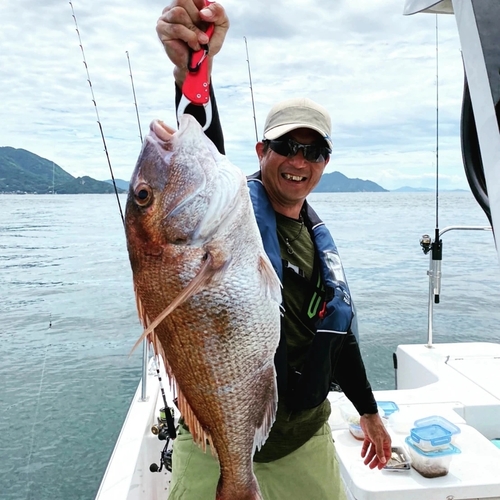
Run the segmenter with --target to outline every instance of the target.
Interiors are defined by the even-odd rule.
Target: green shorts
[[[254,463],[254,469],[264,500],[345,500],[346,496],[340,474],[330,427],[327,422],[308,442],[287,456],[269,463]],[[173,469],[170,493],[167,500],[214,500],[219,474],[219,465],[208,448],[206,454],[194,443],[190,433],[181,429],[173,445]]]

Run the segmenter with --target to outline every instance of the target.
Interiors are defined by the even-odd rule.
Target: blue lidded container
[[[451,432],[440,425],[436,424],[431,424],[431,425],[416,427],[410,430],[410,435],[413,443],[421,449],[425,451],[431,451],[436,449],[445,447],[451,443]]]
[[[462,432],[461,431],[458,426],[457,426],[448,420],[442,417],[438,416],[431,416],[414,421],[414,427],[423,427],[431,425],[438,425],[442,427],[451,433],[451,443],[456,445],[458,435]]]
[[[385,417],[389,417],[394,412],[399,410],[399,409],[398,405],[394,402],[390,401],[378,401],[376,402],[378,407],[383,409]]]

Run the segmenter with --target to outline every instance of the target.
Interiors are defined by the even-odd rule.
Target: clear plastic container
[[[360,425],[358,424],[349,424],[349,431],[356,439],[360,440],[364,440],[364,433]]]
[[[451,461],[454,455],[461,453],[459,449],[453,445],[449,444],[445,449],[430,451],[424,451],[414,444],[410,436],[408,436],[405,441],[411,461],[411,465],[421,476],[428,478],[432,478],[444,476],[448,474]]]
[[[344,402],[340,405],[340,411],[343,419],[348,425],[352,424],[359,425],[360,421],[360,416],[354,405],[348,401]],[[378,406],[378,411],[381,417],[384,417],[385,413],[382,407]]]
[[[414,427],[415,416],[413,411],[406,409],[392,413],[388,418],[388,425],[397,433],[408,435],[411,429]]]
[[[410,434],[412,440],[414,444],[424,451],[433,451],[433,450],[446,448],[451,442],[451,432],[440,425],[436,424],[432,424],[430,425],[422,426],[411,429]]]
[[[340,405],[340,410],[343,420],[349,425],[353,424],[358,426],[360,421],[360,416],[358,412],[354,406],[349,402],[345,402]]]
[[[451,444],[457,445],[459,439],[459,435],[461,432],[460,428],[448,420],[443,417],[439,416],[430,416],[428,417],[419,419],[414,422],[414,427],[422,427],[430,425],[439,425],[451,433]]]

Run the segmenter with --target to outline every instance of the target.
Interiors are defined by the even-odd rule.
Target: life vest
[[[300,373],[290,374],[287,359],[285,334],[282,329],[279,346],[275,358],[279,393],[286,395],[287,407],[295,410],[313,408],[322,403],[327,396],[334,378],[335,367],[346,336],[353,333],[357,337],[357,324],[355,312],[339,255],[333,239],[328,229],[306,201],[301,212],[305,223],[310,233],[316,250],[320,277],[323,285],[322,303],[316,307],[315,320],[315,336],[309,348],[306,360]],[[279,278],[283,281],[283,265],[277,233],[275,213],[260,179],[260,172],[248,178],[248,184],[255,215],[265,250]]]

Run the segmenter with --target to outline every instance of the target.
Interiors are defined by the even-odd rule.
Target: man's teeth
[[[304,180],[305,178],[300,176],[296,176],[285,173],[284,172],[283,176],[285,179],[290,180],[296,181],[298,182]]]

